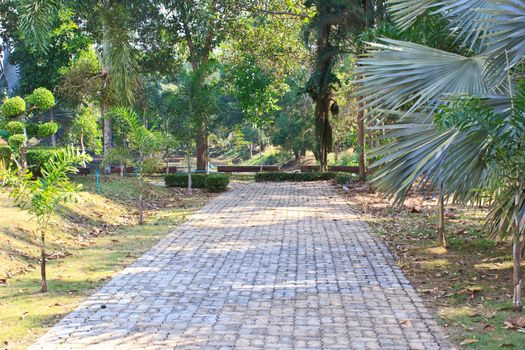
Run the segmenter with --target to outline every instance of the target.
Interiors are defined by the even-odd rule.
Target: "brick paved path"
[[[384,244],[368,232],[367,228],[328,184],[318,183],[290,184],[269,184],[241,184],[216,199],[165,238],[135,263],[124,270],[38,341],[31,349],[303,349],[450,349],[433,317],[395,263]]]

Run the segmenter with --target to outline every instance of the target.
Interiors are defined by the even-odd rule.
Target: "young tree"
[[[147,128],[140,116],[130,109],[120,107],[112,109],[111,113],[119,116],[127,125],[127,131],[125,136],[127,141],[127,147],[138,156],[138,159],[128,158],[130,162],[135,164],[138,169],[139,193],[138,203],[139,211],[139,224],[144,224],[144,176],[146,155],[160,150],[162,143],[161,138],[161,134]],[[109,154],[110,158],[114,152],[118,152],[118,149],[114,149]],[[125,148],[126,155],[129,154]]]
[[[8,192],[14,203],[27,212],[36,220],[38,228],[37,236],[40,236],[41,262],[41,292],[48,292],[46,273],[46,259],[45,240],[51,217],[55,212],[59,205],[71,200],[75,192],[81,187],[70,182],[68,175],[78,172],[76,166],[90,160],[88,156],[72,148],[68,148],[65,152],[56,153],[41,167],[41,176],[36,179],[30,171],[25,170],[21,173],[14,169],[0,165],[0,190]]]

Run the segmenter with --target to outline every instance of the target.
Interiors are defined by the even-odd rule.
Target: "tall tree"
[[[315,8],[316,13],[309,23],[306,33],[307,44],[315,50],[314,69],[306,87],[307,92],[315,103],[315,124],[317,140],[317,151],[321,170],[326,170],[328,153],[332,151],[333,138],[330,117],[338,113],[338,107],[334,100],[334,91],[340,83],[334,71],[336,64],[342,56],[352,51],[354,35],[362,29],[363,17],[364,13],[361,1],[323,0],[306,0],[305,5],[310,8]]]

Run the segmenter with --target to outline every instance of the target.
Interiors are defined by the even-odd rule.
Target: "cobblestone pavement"
[[[212,201],[130,266],[125,269],[42,337],[31,349],[308,349],[451,349],[434,318],[398,267],[384,244],[372,235],[347,204],[325,183],[273,183],[257,184],[238,184],[231,190]]]

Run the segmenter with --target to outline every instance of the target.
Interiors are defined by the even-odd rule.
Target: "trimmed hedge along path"
[[[255,349],[451,349],[434,318],[403,274],[382,241],[370,233],[367,227],[326,182],[312,183],[259,183],[239,184],[212,201],[89,298],[38,341],[31,349]]]

